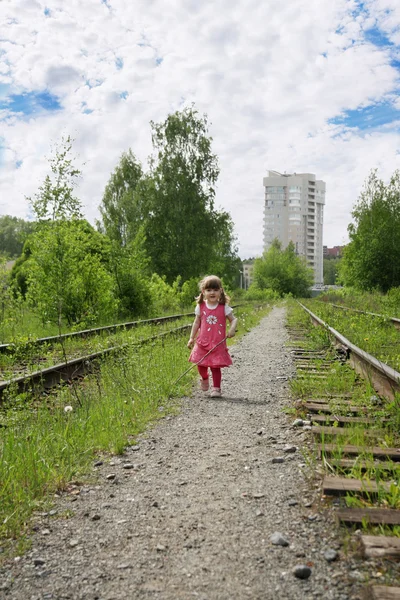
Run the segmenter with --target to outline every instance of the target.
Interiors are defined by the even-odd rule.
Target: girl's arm
[[[193,323],[191,331],[190,338],[187,345],[189,349],[190,348],[194,345],[195,338],[197,333],[200,326],[201,318],[198,314]]]
[[[236,332],[237,320],[236,316],[235,318],[232,312],[230,314],[226,316],[230,323],[230,327],[227,333],[227,338],[230,338],[234,336]]]

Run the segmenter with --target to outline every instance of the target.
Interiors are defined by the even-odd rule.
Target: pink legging
[[[221,387],[221,381],[222,377],[221,368],[214,367],[210,367],[212,375],[213,385],[214,387],[219,388]],[[198,369],[199,373],[203,380],[208,378],[208,367],[198,365]]]

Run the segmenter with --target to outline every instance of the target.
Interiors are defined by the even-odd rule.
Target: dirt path
[[[288,379],[295,371],[288,351],[285,347],[284,308],[275,308],[261,324],[232,347],[234,367],[224,370],[223,399],[210,399],[197,390],[192,398],[184,400],[181,414],[162,420],[122,457],[94,468],[98,476],[96,483],[84,486],[77,495],[69,494],[57,501],[57,515],[43,515],[38,518],[32,549],[1,576],[0,598],[20,600],[53,599],[115,600],[124,599],[155,599],[170,600],[196,598],[204,600],[279,599],[319,598],[341,600],[358,598],[355,564],[343,559],[333,525],[313,501],[314,487],[303,477],[304,459],[300,449],[303,433],[291,427],[291,418],[281,411],[288,403]],[[307,580],[294,577],[293,567],[308,564],[313,571]],[[269,538],[278,531],[288,540],[288,546],[274,545]],[[339,551],[338,559],[330,562],[324,555],[328,551]],[[72,512],[72,518],[59,518]]]

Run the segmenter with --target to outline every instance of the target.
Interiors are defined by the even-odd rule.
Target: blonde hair
[[[219,304],[225,305],[225,304],[229,303],[230,299],[226,294],[222,286],[222,282],[220,278],[214,275],[210,275],[205,277],[199,282],[199,286],[200,294],[196,299],[198,304],[204,303],[204,290],[209,289],[220,290],[221,294],[219,300]]]

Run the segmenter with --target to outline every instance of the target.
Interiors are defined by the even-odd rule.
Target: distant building
[[[323,226],[323,213],[326,189],[325,182],[316,179],[314,174],[306,173],[282,174],[276,171],[268,171],[268,176],[263,179],[265,190],[264,221],[264,250],[268,250],[276,237],[285,249],[291,240],[298,255],[305,257],[308,265],[312,267],[314,272],[314,283],[319,285],[323,284],[323,246],[322,242]]]
[[[335,246],[332,248],[328,248],[327,246],[323,246],[323,254],[324,258],[330,258],[332,257],[337,258],[341,256],[343,252],[343,246]]]
[[[253,276],[254,260],[250,259],[242,262],[242,275],[243,277],[241,283],[241,287],[247,290],[252,283],[253,281]]]

